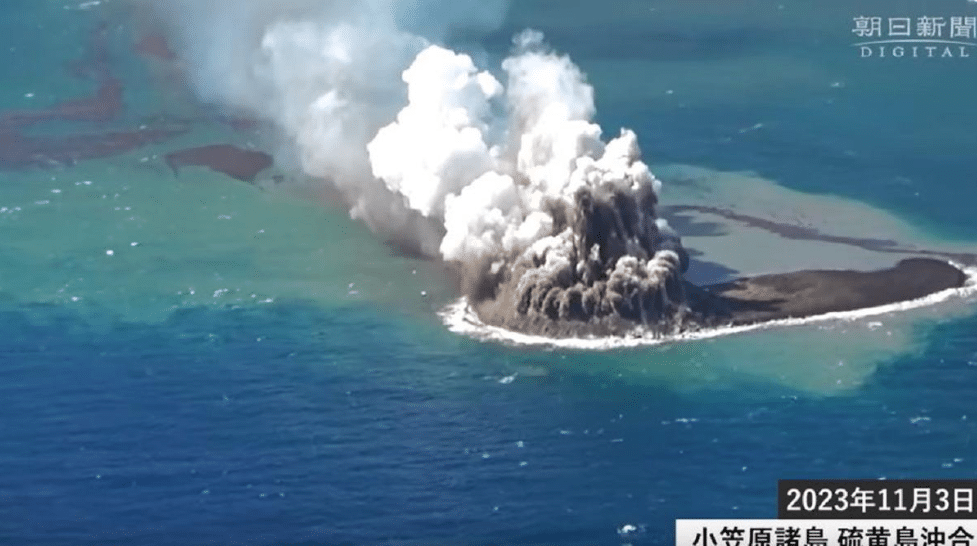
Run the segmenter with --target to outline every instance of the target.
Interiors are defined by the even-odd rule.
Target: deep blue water
[[[765,385],[701,391],[625,384],[615,380],[566,372],[504,384],[497,381],[513,351],[462,342],[434,347],[414,339],[408,326],[359,307],[326,311],[299,303],[283,303],[266,312],[187,310],[161,325],[118,324],[95,330],[79,317],[50,310],[3,312],[0,383],[3,482],[0,488],[0,535],[6,544],[616,544],[616,528],[628,522],[647,526],[637,543],[667,543],[675,517],[774,517],[776,479],[790,477],[973,477],[975,388],[974,318],[939,327],[924,355],[892,362],[854,396],[819,398]]]
[[[93,306],[80,308],[9,288],[37,274],[33,253],[59,246],[6,219],[0,266],[0,545],[109,544],[438,544],[599,545],[671,543],[675,518],[775,517],[777,480],[783,478],[973,478],[977,470],[974,435],[977,430],[977,314],[929,325],[920,351],[884,361],[860,388],[830,397],[747,375],[697,381],[698,349],[690,349],[677,381],[616,374],[638,361],[654,367],[658,352],[642,349],[595,354],[506,348],[445,333],[431,309],[390,309],[376,302],[325,303],[315,298],[282,297],[265,306],[186,305],[159,321],[128,318],[92,291]],[[746,7],[739,20],[697,28],[695,16],[646,37],[621,16],[618,43],[591,43],[576,32],[594,23],[546,20],[550,2],[515,7],[509,31],[533,22],[592,73],[604,126],[635,126],[651,159],[754,171],[793,188],[860,199],[902,214],[946,238],[977,237],[973,92],[975,65],[902,64],[868,69],[849,55],[850,7],[835,6],[820,24],[801,15],[790,24],[751,21]],[[674,63],[747,58],[777,50],[824,66],[829,77],[814,87],[799,84],[710,100],[631,96],[600,70],[601,60],[640,56],[640,45],[653,38],[666,45],[648,51],[646,71],[667,89],[693,83]],[[41,40],[48,64],[3,60],[3,102],[23,109],[23,93],[81,85],[50,74],[63,58],[75,55],[97,15],[59,15],[62,5],[48,2],[46,15],[78,24],[40,39],[16,21],[31,21],[38,4],[19,2],[4,8],[12,45]],[[363,261],[361,274],[387,280],[379,270],[401,267],[390,261]],[[964,13],[963,3],[931,2],[913,9]],[[642,525],[642,535],[622,540],[615,531],[624,524]],[[115,163],[79,166],[111,180]],[[92,265],[91,282],[114,288],[116,271],[101,277]],[[865,3],[867,14],[889,15],[883,5]],[[785,352],[777,365],[791,367],[796,357]],[[329,237],[354,231],[343,223]],[[135,295],[125,305],[151,305]],[[739,133],[760,121],[763,130]],[[4,172],[10,185],[26,183]],[[228,267],[217,254],[213,268]],[[149,171],[143,183],[159,183]]]

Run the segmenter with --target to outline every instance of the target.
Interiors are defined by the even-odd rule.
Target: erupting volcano
[[[308,175],[335,185],[345,195],[352,213],[381,235],[428,257],[443,260],[456,269],[469,306],[488,324],[524,332],[554,336],[646,334],[660,336],[718,324],[796,316],[896,302],[963,285],[967,277],[956,267],[929,258],[904,262],[891,272],[869,273],[810,271],[742,280],[738,284],[699,288],[683,279],[690,261],[677,233],[655,212],[661,185],[642,159],[635,132],[625,129],[606,142],[595,119],[594,90],[569,57],[551,51],[540,32],[526,31],[515,36],[511,53],[494,70],[480,68],[475,60],[487,57],[475,43],[458,52],[443,46],[457,29],[470,36],[498,28],[505,12],[504,2],[460,3],[449,9],[432,0],[347,0],[325,3],[302,0],[251,2],[230,10],[206,0],[148,1],[148,6],[167,23],[168,40],[178,51],[201,98],[277,125]]]

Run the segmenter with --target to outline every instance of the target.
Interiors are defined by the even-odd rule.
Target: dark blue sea
[[[658,346],[591,351],[512,346],[451,334],[437,312],[458,295],[439,265],[399,253],[330,201],[259,189],[205,169],[188,169],[175,178],[159,156],[179,147],[254,139],[220,123],[162,63],[133,51],[142,28],[126,2],[43,1],[7,1],[0,9],[0,103],[5,112],[41,109],[92,93],[96,85],[64,68],[86,54],[93,30],[105,21],[113,70],[125,83],[124,110],[113,122],[47,120],[9,138],[99,134],[177,118],[196,120],[188,133],[111,156],[5,167],[0,172],[0,545],[608,545],[673,544],[676,518],[775,518],[778,478],[977,478],[977,309],[971,299],[839,324],[801,326]],[[599,121],[611,135],[622,125],[636,129],[650,165],[688,165],[772,181],[812,211],[830,197],[912,227],[918,244],[977,247],[977,107],[977,46],[968,58],[860,58],[853,16],[977,16],[977,5],[960,0],[856,2],[632,0],[582,3],[529,0],[513,3],[501,28],[478,38],[489,58],[504,54],[511,34],[531,26],[578,63],[596,89]],[[825,219],[854,237],[861,217]],[[700,231],[688,244],[728,240]],[[724,196],[748,195],[745,186],[724,188]],[[723,248],[740,255],[733,233]],[[749,274],[777,268],[760,263]],[[639,530],[620,537],[624,524]]]

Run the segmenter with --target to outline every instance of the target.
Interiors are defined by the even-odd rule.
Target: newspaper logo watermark
[[[860,58],[904,58],[959,59],[970,58],[972,54],[977,58],[977,16],[951,16],[885,17],[860,15],[853,18],[852,32],[861,40],[851,45],[858,49]]]

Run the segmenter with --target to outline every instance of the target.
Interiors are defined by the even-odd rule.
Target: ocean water
[[[0,7],[0,109],[40,109],[93,92],[92,82],[70,76],[64,64],[84,56],[94,28],[106,21],[112,69],[125,83],[125,110],[111,123],[50,121],[31,128],[31,136],[127,130],[163,119],[191,120],[186,135],[110,157],[0,172],[0,544],[26,544],[473,544],[569,545],[670,544],[676,518],[775,517],[778,478],[972,478],[977,470],[977,306],[970,296],[919,308],[663,345],[585,350],[501,343],[453,333],[438,314],[458,296],[440,265],[403,255],[351,219],[323,188],[279,164],[290,190],[274,189],[267,172],[255,187],[204,169],[186,168],[175,178],[159,156],[178,148],[220,142],[275,147],[264,135],[232,130],[184,89],[177,70],[131,51],[140,31],[123,2],[23,1]],[[599,120],[609,135],[624,125],[636,129],[647,159],[664,182],[663,205],[708,204],[844,236],[889,238],[918,248],[971,251],[977,248],[977,151],[974,59],[860,59],[852,16],[975,16],[977,4],[950,0],[827,2],[666,0],[587,3],[535,0],[514,4],[502,29],[476,40],[488,60],[504,55],[513,32],[532,26],[579,63],[596,89]],[[697,259],[691,273],[701,280],[816,266],[869,268],[891,263],[898,257],[820,241],[789,240],[715,217],[690,214],[671,217]],[[617,530],[628,523],[641,531],[623,538]]]

